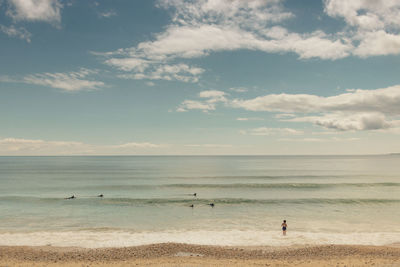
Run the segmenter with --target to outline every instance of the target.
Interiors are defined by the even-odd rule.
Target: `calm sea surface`
[[[400,156],[396,155],[381,156],[184,156],[38,157],[0,157],[0,245],[45,245],[93,247],[124,246],[164,242],[180,242],[200,244],[239,245],[343,244],[369,244],[378,245],[400,243]],[[279,227],[284,218],[288,223],[288,235],[284,238]],[[75,194],[76,199],[63,199]],[[103,198],[95,197],[103,193]]]

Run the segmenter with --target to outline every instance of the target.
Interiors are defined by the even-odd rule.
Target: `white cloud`
[[[155,83],[150,81],[145,83],[147,84],[146,85],[151,87],[156,85],[155,84]]]
[[[248,130],[244,130],[240,131],[241,134],[245,134],[257,136],[261,136],[278,135],[301,135],[305,133],[302,131],[290,128],[277,128],[259,127],[261,128],[256,128]]]
[[[291,142],[322,142],[331,141],[330,139],[314,138],[279,138],[278,141]]]
[[[233,88],[229,88],[229,90],[240,93],[243,93],[248,91],[248,89],[244,87],[231,87]]]
[[[157,35],[154,41],[150,41],[139,44],[137,48],[145,54],[151,56],[176,58],[177,57],[190,58],[204,56],[212,52],[245,49],[276,53],[283,52],[295,52],[302,58],[308,58],[317,57],[327,59],[335,59],[347,56],[352,46],[338,39],[327,35],[320,31],[304,34],[290,33],[285,28],[274,26],[274,24],[294,16],[289,12],[285,11],[280,1],[222,1],[199,1],[195,2],[173,1],[162,1],[164,7],[175,9],[173,24],[167,27],[166,31]]]
[[[32,34],[22,27],[17,28],[17,27],[13,25],[9,26],[0,25],[0,32],[2,32],[11,37],[15,37],[24,40],[29,43],[31,42],[31,38]]]
[[[234,99],[231,103],[232,106],[253,111],[264,111],[290,113],[292,112],[303,113],[344,111],[349,112],[379,112],[392,115],[400,115],[400,85],[372,90],[365,90],[359,89],[346,93],[334,96],[324,97],[315,95],[303,94],[274,94],[258,97],[248,100],[244,100]]]
[[[239,117],[235,120],[242,121],[247,121],[250,119],[248,118],[243,118]]]
[[[400,23],[398,16],[400,8],[400,2],[393,0],[355,0],[351,1],[343,0],[325,0],[325,12],[332,17],[342,17],[350,25],[366,30],[373,30],[382,29],[388,26],[399,27]]]
[[[183,101],[177,109],[178,112],[183,112],[189,110],[196,109],[201,110],[206,112],[211,110],[215,110],[217,102],[218,103],[223,102],[227,102],[227,100],[225,96],[227,95],[226,93],[222,91],[213,90],[209,90],[207,91],[203,91],[199,93],[199,97],[201,98],[205,98],[207,100],[201,101],[191,100],[187,100]]]
[[[207,0],[196,1],[190,2],[182,0],[159,0],[159,6],[168,9],[172,9],[174,12],[173,21],[180,24],[195,24],[199,22],[210,23],[237,23],[237,20],[246,27],[254,27],[257,25],[262,26],[269,22],[278,22],[293,16],[290,12],[285,12],[280,3],[283,1],[277,0],[251,0],[247,1],[235,0],[215,0],[211,1]]]
[[[249,111],[262,112],[279,112],[275,116],[278,120],[289,122],[301,122],[312,123],[323,128],[341,131],[382,130],[387,130],[400,127],[400,85],[397,85],[389,87],[372,90],[354,89],[348,89],[345,93],[333,96],[322,96],[307,94],[272,94],[245,100],[243,99],[229,99],[225,92],[213,90],[199,92],[199,100],[186,100],[182,102],[177,111],[181,112],[195,109],[207,112],[216,109],[217,105],[223,103],[226,107],[241,108]],[[245,134],[260,135],[266,135],[276,133],[275,128],[267,128],[263,127],[241,132]],[[240,121],[256,120],[261,119],[257,117],[243,118],[241,117],[236,119]],[[280,133],[289,133],[289,127]]]
[[[352,130],[370,130],[387,129],[399,126],[399,122],[396,118],[400,115],[400,85],[372,90],[350,90],[346,93],[334,96],[324,97],[315,95],[301,94],[274,94],[263,96],[248,100],[243,100],[235,99],[229,102],[231,106],[253,111],[282,112],[282,116],[277,115],[277,117],[283,120],[293,122],[310,122],[322,127],[332,129],[345,131]],[[310,116],[304,116],[304,114],[313,114]],[[295,113],[297,117],[290,113]],[[286,113],[291,114],[289,117]]]
[[[96,145],[72,141],[51,141],[36,139],[10,138],[0,139],[0,155],[83,155],[87,154],[91,155],[102,154],[106,155],[131,154],[142,154],[151,153],[155,151],[161,151],[170,146],[165,144],[157,144],[146,142],[133,142],[117,145]]]
[[[353,114],[341,113],[335,113],[319,116],[300,117],[288,120],[288,121],[299,122],[311,122],[317,125],[325,128],[338,130],[343,131],[370,130],[386,129],[398,125],[398,121],[388,121],[384,114],[378,113],[357,113]]]
[[[400,54],[400,22],[398,18],[400,11],[400,2],[392,0],[351,0],[324,0],[324,11],[327,15],[337,19],[343,19],[347,25],[340,31],[328,34],[320,30],[301,33],[291,32],[285,28],[283,23],[289,19],[294,19],[294,14],[286,10],[283,4],[283,0],[206,0],[194,1],[172,0],[159,0],[157,6],[171,12],[171,21],[162,32],[154,34],[151,40],[142,42],[133,47],[123,48],[110,52],[93,54],[105,56],[104,63],[125,72],[118,77],[133,79],[165,80],[197,83],[204,69],[197,67],[191,67],[186,63],[178,62],[194,58],[207,56],[213,53],[222,51],[251,50],[269,53],[296,53],[300,59],[310,59],[315,58],[327,60],[335,60],[351,56],[365,57],[383,55]],[[169,68],[177,68],[180,70],[172,74]],[[241,92],[246,90],[233,88],[232,91]]]
[[[391,34],[381,30],[378,31],[368,32],[360,35],[360,43],[358,47],[354,50],[354,54],[355,54],[361,57],[365,57],[377,55],[381,55],[400,54],[400,35]]]
[[[7,15],[11,16],[14,20],[19,21],[21,20],[26,21],[42,21],[58,25],[61,21],[61,10],[63,6],[60,1],[56,0],[8,0],[9,5],[9,9],[7,11]]]
[[[212,1],[201,1],[199,2],[181,4],[189,6],[184,10],[193,10],[193,14],[176,14],[179,16],[184,16],[186,20],[174,20],[177,22],[168,26],[165,32],[155,35],[155,40],[140,43],[137,47],[126,50],[131,56],[143,56],[149,59],[155,59],[194,58],[208,55],[212,52],[237,50],[241,49],[258,50],[268,52],[294,52],[300,55],[301,58],[306,58],[319,57],[329,59],[337,59],[348,55],[348,50],[352,47],[339,40],[334,40],[322,32],[318,31],[307,34],[290,33],[285,29],[281,27],[267,27],[269,20],[264,18],[257,19],[256,13],[261,12],[265,7],[261,5],[249,11],[254,13],[245,14],[240,12],[240,8],[233,5],[227,5],[226,12],[240,17],[231,18],[224,14],[217,14],[207,9],[209,13],[203,12],[201,17],[197,18],[195,9],[200,9],[205,5]],[[281,11],[279,7],[275,7],[273,12],[276,12],[275,16],[279,17]],[[240,1],[243,6],[249,5],[251,1]],[[214,14],[215,19],[206,19]],[[273,2],[278,6],[277,0]],[[228,4],[230,1],[222,1]],[[270,1],[259,1],[267,3]],[[279,35],[276,31],[280,31]]]
[[[116,11],[112,10],[108,10],[110,11],[106,11],[98,13],[99,15],[99,17],[104,18],[109,18],[117,15]]]
[[[93,53],[106,57],[104,63],[127,73],[119,76],[123,78],[140,79],[153,79],[176,80],[186,82],[197,82],[201,74],[204,70],[200,68],[187,66],[186,70],[181,71],[190,73],[192,77],[185,75],[170,75],[164,70],[165,66],[178,66],[183,64],[176,61],[207,56],[214,52],[239,50],[244,49],[261,51],[271,53],[293,52],[303,59],[318,58],[335,60],[350,55],[353,45],[345,38],[338,36],[325,34],[321,31],[300,34],[290,32],[281,26],[276,25],[295,16],[291,13],[286,11],[282,4],[282,0],[251,0],[247,1],[235,0],[208,0],[194,1],[172,0],[159,0],[158,7],[166,9],[172,13],[172,22],[166,26],[164,31],[154,35],[153,40],[142,42],[133,47],[122,48],[112,52],[100,53]],[[240,88],[231,90],[238,92],[243,92],[247,89]]]
[[[147,142],[139,143],[133,142],[129,142],[131,143],[126,143],[119,145],[112,146],[112,147],[117,148],[154,148],[165,147],[166,145],[155,144]]]
[[[400,2],[391,0],[355,0],[351,1],[345,0],[325,0],[325,12],[330,16],[344,19],[348,26],[342,34],[347,36],[355,45],[353,54],[362,57],[381,55],[400,54],[400,22],[399,18],[400,8]]]
[[[188,144],[184,146],[186,147],[203,148],[227,148],[234,147],[230,144]]]
[[[203,91],[199,93],[199,96],[202,98],[220,98],[225,96],[226,94],[226,93],[222,91],[213,90],[209,90],[207,91]]]
[[[117,68],[124,71],[130,71],[134,70],[139,72],[143,72],[150,64],[151,62],[148,60],[146,60],[138,58],[112,58],[105,61],[106,64]]]
[[[290,118],[295,117],[295,114],[287,113],[278,113],[280,114],[277,114],[276,113],[275,118],[280,119]]]
[[[0,154],[30,154],[38,152],[53,153],[57,151],[63,151],[63,153],[68,154],[78,151],[79,152],[83,152],[87,151],[88,147],[80,142],[58,141],[50,141],[38,140],[15,138],[5,138],[0,140]]]
[[[11,78],[6,76],[0,77],[0,81],[5,82],[20,82],[29,84],[40,85],[60,89],[67,91],[92,90],[105,86],[104,82],[85,79],[89,76],[97,74],[98,71],[81,68],[78,72],[58,73],[45,73],[28,75],[22,78],[16,79]]]
[[[263,118],[255,117],[239,117],[235,120],[242,121],[259,121],[264,120]]]
[[[174,65],[165,65],[167,64],[160,65],[156,65],[152,63],[147,63],[146,64],[144,60],[143,63],[133,67],[133,62],[130,64],[131,68],[136,70],[136,73],[132,74],[122,74],[118,76],[121,78],[142,80],[140,79],[159,80],[167,80],[169,81],[176,80],[184,82],[190,82],[194,83],[198,81],[200,75],[204,70],[201,68],[189,66],[182,63]],[[120,65],[120,69],[128,69],[128,64],[124,63],[124,65]],[[128,59],[129,62],[132,59]],[[114,66],[118,66],[115,63]]]
[[[222,91],[213,90],[209,90],[207,91],[203,91],[199,93],[199,97],[202,98],[208,98],[207,103],[213,103],[222,102],[226,102],[227,100],[225,96],[227,95],[226,93]]]
[[[343,138],[334,137],[330,138],[282,138],[278,139],[278,141],[289,142],[347,142],[358,141],[361,139],[359,138]]]
[[[178,112],[183,112],[188,110],[192,110],[194,109],[206,111],[213,110],[215,110],[215,104],[211,103],[204,102],[191,100],[186,100],[181,103],[181,105],[177,109]]]

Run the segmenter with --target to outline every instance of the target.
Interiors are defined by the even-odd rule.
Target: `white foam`
[[[391,233],[387,232],[375,233],[322,233],[300,232],[289,232],[287,236],[282,236],[281,232],[263,231],[245,231],[237,230],[215,231],[207,231],[198,230],[194,231],[170,231],[148,232],[108,231],[76,231],[54,232],[7,233],[0,233],[0,245],[13,246],[27,245],[28,246],[43,246],[48,245],[65,247],[74,246],[89,248],[110,247],[122,247],[171,242],[207,245],[246,246],[285,246],[299,244],[307,244],[311,245],[326,244],[349,244],[372,245],[388,245],[400,242],[400,232]]]

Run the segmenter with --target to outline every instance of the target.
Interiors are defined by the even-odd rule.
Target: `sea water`
[[[166,242],[177,242],[197,244],[226,245],[274,246],[302,244],[356,244],[387,245],[400,243],[400,155],[383,155],[379,156],[82,156],[60,157],[0,157],[0,245],[39,245],[101,247],[117,247]],[[284,219],[288,222],[287,236],[282,235],[281,224]],[[72,195],[76,199],[64,199]]]

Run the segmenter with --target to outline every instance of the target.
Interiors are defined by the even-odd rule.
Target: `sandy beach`
[[[91,249],[71,247],[60,247],[44,246],[38,247],[16,246],[6,246],[0,247],[0,266],[132,266],[136,265],[141,266],[389,266],[400,266],[400,246],[370,246],[342,245],[279,247],[231,247],[209,246],[170,243],[141,246],[121,248],[109,248]]]

